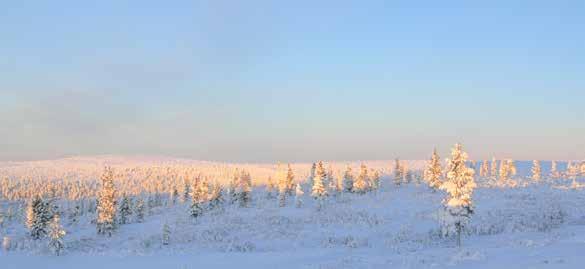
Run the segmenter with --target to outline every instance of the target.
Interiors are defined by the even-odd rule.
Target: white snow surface
[[[226,205],[223,210],[210,211],[194,221],[189,215],[188,203],[153,208],[147,215],[144,222],[122,225],[112,237],[98,236],[90,214],[84,215],[77,224],[70,223],[63,217],[63,225],[67,233],[64,239],[67,247],[63,256],[53,256],[44,241],[31,241],[21,220],[5,223],[0,230],[0,236],[10,236],[16,247],[8,252],[0,250],[0,268],[210,268],[491,268],[583,268],[585,261],[585,194],[582,189],[569,188],[571,181],[562,179],[552,182],[544,180],[537,184],[531,184],[528,178],[532,161],[517,162],[519,173],[515,180],[529,183],[515,188],[492,188],[480,185],[473,195],[475,211],[461,248],[456,247],[455,239],[440,237],[438,217],[445,194],[414,183],[397,187],[392,182],[390,171],[394,161],[371,161],[372,167],[386,167],[381,189],[364,195],[344,194],[327,200],[322,210],[316,211],[316,202],[310,196],[309,186],[304,185],[304,204],[302,208],[294,207],[294,197],[288,197],[287,207],[279,208],[276,199],[266,199],[263,186],[254,187],[252,205],[248,208],[241,208],[236,205]],[[37,162],[39,166],[57,166],[70,162],[95,162],[102,166],[103,160],[74,158],[65,160]],[[162,245],[161,238],[164,222],[171,226],[170,245]],[[9,168],[35,166],[34,162],[21,163],[1,163],[0,167]],[[425,161],[412,161],[411,169],[420,169]],[[259,170],[273,171],[272,164],[257,165]],[[551,163],[544,162],[543,175],[547,173]],[[210,162],[196,162],[208,166]],[[117,158],[122,163],[127,162],[122,158]]]

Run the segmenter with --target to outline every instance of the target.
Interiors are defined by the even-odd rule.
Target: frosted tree
[[[192,201],[191,205],[189,209],[190,210],[189,212],[191,217],[196,218],[200,217],[203,214],[204,210],[203,204],[201,200],[198,200],[193,198]]]
[[[176,204],[177,203],[177,199],[179,195],[178,189],[174,187],[172,187],[169,192],[169,199],[168,206],[171,206]]]
[[[295,195],[295,206],[298,208],[302,207],[303,203],[302,196],[303,198],[304,193],[300,184],[296,184]]]
[[[145,205],[144,200],[140,197],[136,200],[134,211],[136,215],[136,222],[140,223],[144,222],[145,216]]]
[[[541,165],[539,161],[534,159],[531,171],[532,173],[532,179],[537,182],[541,180]]]
[[[481,165],[480,170],[480,177],[485,179],[486,178],[489,176],[489,162],[486,160],[484,160]]]
[[[409,169],[408,164],[409,163],[406,163],[402,164],[402,175],[403,177],[402,182],[407,183],[407,184],[412,182],[413,178],[413,175],[411,170]]]
[[[252,181],[251,177],[249,173],[245,171],[242,171],[239,182],[238,187],[238,199],[240,203],[240,207],[248,207],[250,202],[251,202],[251,195]]]
[[[115,220],[116,216],[116,193],[114,183],[114,174],[112,169],[107,166],[101,178],[101,184],[100,189],[98,194],[97,217],[97,233],[100,234],[111,236],[116,228]]]
[[[322,165],[317,165],[317,167],[313,181],[311,196],[318,201],[318,209],[322,209],[324,199],[328,196],[328,195],[324,182],[325,173],[324,169]],[[321,162],[318,163],[322,164]]]
[[[229,198],[229,203],[233,204],[237,202],[239,198],[238,188],[240,184],[240,180],[241,174],[238,169],[236,169],[233,176],[229,183],[228,188],[227,194]]]
[[[286,177],[287,189],[286,191],[289,196],[292,196],[295,188],[295,184],[294,181],[295,177],[294,172],[290,164],[288,164],[288,167]]]
[[[343,179],[343,191],[346,192],[352,192],[353,190],[354,178],[352,170],[350,166],[348,165],[344,174]]]
[[[572,183],[571,186],[574,188],[578,187],[578,185],[576,179],[579,173],[579,168],[572,162],[570,160],[567,166],[567,170],[566,174],[569,179],[571,179]]]
[[[49,248],[58,256],[61,254],[65,246],[63,241],[63,237],[64,237],[66,233],[64,229],[62,227],[60,221],[60,217],[57,213],[53,217],[49,227]]]
[[[311,186],[313,185],[313,180],[315,176],[317,167],[317,164],[315,163],[313,163],[311,167],[309,177],[307,181],[308,185]]]
[[[361,164],[360,168],[360,172],[358,176],[354,181],[353,188],[352,188],[354,193],[363,194],[367,192],[369,188],[369,184],[368,170],[365,164]]]
[[[394,184],[398,186],[402,183],[404,175],[403,173],[404,171],[401,165],[401,163],[399,159],[395,159],[394,174]]]
[[[430,161],[428,163],[424,172],[424,179],[425,181],[428,185],[430,187],[434,190],[438,189],[442,183],[441,181],[442,175],[442,168],[440,162],[440,158],[435,149],[432,154]]]
[[[191,217],[196,218],[202,215],[204,211],[208,196],[208,186],[206,180],[203,180],[199,178],[194,181],[194,185],[192,187],[192,193],[191,198],[192,202],[190,208],[190,213]]]
[[[51,210],[50,203],[37,196],[32,203],[33,209],[33,213],[32,224],[30,227],[30,234],[32,238],[36,240],[42,238],[47,235],[47,230],[53,214]]]
[[[372,169],[370,175],[371,173],[370,181],[369,185],[371,190],[375,190],[379,189],[380,185],[380,180],[381,176],[379,171],[377,170]]]
[[[130,217],[132,214],[132,206],[130,198],[125,194],[123,194],[120,204],[119,209],[119,223],[121,224],[125,224],[129,223]]]
[[[330,164],[328,169],[326,173],[326,178],[325,183],[327,187],[328,191],[329,194],[334,197],[337,196],[338,192],[337,181],[334,175],[334,173],[332,165]]]
[[[274,198],[274,193],[273,193],[275,189],[276,188],[273,180],[271,176],[269,176],[267,180],[266,189],[266,197],[267,199],[271,199]]]
[[[206,178],[202,178],[204,179],[199,180],[199,183],[197,187],[196,195],[195,197],[203,203],[207,203],[209,200],[209,186],[208,179]]]
[[[210,210],[220,208],[224,201],[223,194],[223,190],[220,184],[216,182],[213,186],[210,196],[209,205]]]
[[[315,176],[318,175],[321,177],[321,180],[326,187],[327,185],[328,176],[323,162],[321,161],[320,161],[316,163]]]
[[[161,240],[162,245],[169,245],[170,243],[170,235],[171,233],[169,225],[165,222],[163,226]]]
[[[183,179],[183,185],[181,198],[180,200],[182,204],[188,200],[189,200],[191,190],[190,189],[190,183],[187,177],[185,176]]]
[[[551,163],[550,178],[554,179],[558,179],[560,176],[560,175],[557,169],[557,162],[553,160]]]
[[[497,179],[498,171],[498,166],[497,159],[494,157],[493,157],[491,162],[490,171],[490,176],[493,180]]]
[[[517,174],[517,170],[516,165],[514,160],[509,159],[508,161],[507,159],[507,164],[509,173],[511,177],[513,177]]]
[[[277,172],[276,177],[277,181],[278,193],[278,203],[279,207],[283,207],[286,206],[286,200],[289,187],[289,184],[287,174],[287,170],[286,172],[280,163],[277,168]]]
[[[37,198],[31,200],[27,203],[26,212],[26,217],[25,224],[27,229],[32,232],[33,226],[35,222],[36,216],[35,212],[35,208],[38,203],[42,202],[39,196],[35,197]]]
[[[451,157],[448,163],[447,168],[446,179],[440,188],[448,193],[443,202],[445,209],[445,216],[443,226],[445,234],[449,234],[454,230],[457,236],[457,245],[461,246],[461,233],[467,224],[473,213],[473,205],[472,196],[476,185],[473,178],[474,170],[466,166],[467,154],[463,150],[461,144],[456,144],[452,150]]]
[[[506,185],[505,183],[507,182],[510,176],[509,166],[508,164],[508,160],[503,160],[500,162],[499,173],[499,179],[500,185]]]

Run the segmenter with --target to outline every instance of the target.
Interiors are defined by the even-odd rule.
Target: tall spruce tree
[[[29,222],[33,224],[30,227],[30,234],[33,239],[37,240],[42,238],[46,236],[48,231],[48,226],[52,218],[53,213],[49,202],[44,200],[40,196],[36,196],[32,203],[32,219],[27,219],[27,226]]]
[[[324,179],[326,175],[321,161],[319,163],[315,172],[315,176],[313,180],[313,183],[311,195],[313,198],[317,200],[318,210],[320,210],[323,206],[324,199],[328,196],[328,194],[324,183]]]
[[[289,184],[287,174],[287,172],[281,164],[279,164],[277,168],[277,172],[276,177],[277,181],[278,193],[278,207],[282,207],[286,206],[286,201]]]
[[[397,158],[396,160],[395,158],[394,173],[394,184],[398,186],[403,182],[404,173],[404,169],[402,168],[400,160]]]
[[[161,240],[162,245],[169,245],[170,243],[170,235],[171,233],[169,225],[165,222],[163,226]]]
[[[343,179],[343,192],[353,192],[354,177],[353,174],[351,167],[351,166],[348,165],[344,174]]]
[[[243,170],[240,177],[238,188],[238,198],[240,205],[240,207],[248,207],[251,201],[251,197],[252,181],[251,176],[247,171]]]
[[[132,214],[132,203],[129,197],[124,193],[121,200],[119,208],[119,223],[121,224],[125,224],[129,223],[130,219],[130,217]]]
[[[111,236],[114,231],[115,231],[116,227],[115,218],[116,220],[116,193],[114,183],[114,175],[113,171],[110,167],[106,167],[104,173],[101,178],[101,184],[100,189],[98,194],[97,217],[97,233],[99,234]]]
[[[461,144],[456,144],[452,150],[451,157],[448,163],[447,168],[446,179],[440,188],[448,193],[443,202],[446,213],[444,220],[443,231],[449,234],[453,231],[457,234],[457,245],[461,247],[461,235],[463,231],[474,211],[472,197],[476,185],[473,178],[474,170],[466,166],[468,156],[463,150]]]
[[[489,173],[489,162],[486,160],[484,160],[481,165],[480,170],[480,177],[485,179],[486,178],[488,177]]]
[[[498,175],[498,163],[496,158],[494,157],[493,157],[491,162],[490,171],[490,177],[493,179],[491,180],[496,180]]]
[[[539,161],[534,159],[532,168],[531,170],[532,174],[532,178],[535,182],[539,182],[541,179],[541,166]]]
[[[300,184],[296,184],[295,195],[295,204],[297,208],[298,208],[302,207],[303,203],[303,199],[302,198],[304,194],[304,193]]]
[[[65,247],[65,245],[63,239],[66,233],[64,229],[62,227],[60,221],[60,216],[56,213],[52,218],[49,228],[49,248],[58,256],[60,255]]]
[[[286,191],[289,196],[292,196],[295,190],[295,185],[294,181],[295,177],[294,172],[290,164],[288,164],[287,172],[286,177],[287,189]]]
[[[437,149],[434,149],[430,160],[428,163],[426,168],[424,172],[424,179],[428,186],[432,188],[433,190],[437,190],[440,186],[442,184],[441,180],[443,172],[442,169],[440,162],[440,158],[436,150]]]
[[[360,168],[360,172],[358,176],[355,180],[352,188],[354,193],[363,194],[364,194],[368,191],[369,187],[369,181],[368,170],[365,164],[361,164]]]

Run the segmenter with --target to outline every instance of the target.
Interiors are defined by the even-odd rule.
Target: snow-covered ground
[[[414,183],[395,187],[387,173],[382,179],[382,188],[364,195],[344,194],[329,198],[320,212],[305,186],[304,206],[297,209],[291,196],[284,208],[278,207],[276,199],[268,199],[262,186],[254,187],[252,205],[245,209],[235,205],[225,205],[223,209],[206,212],[203,216],[195,220],[188,215],[188,203],[155,207],[148,214],[144,222],[122,225],[111,238],[97,235],[92,214],[86,214],[75,224],[63,217],[63,224],[68,233],[65,238],[67,249],[63,256],[56,257],[49,252],[45,241],[28,240],[21,216],[15,216],[13,221],[5,222],[0,234],[10,236],[15,246],[10,252],[0,251],[0,268],[334,268],[582,268],[585,261],[585,198],[583,190],[567,188],[572,183],[567,180],[546,181],[515,188],[491,188],[480,185],[474,195],[475,212],[461,248],[456,247],[454,239],[440,237],[438,217],[444,193],[432,191],[423,185]],[[530,181],[523,179],[528,173],[529,162],[518,162],[518,181]],[[170,245],[163,245],[161,241],[163,223],[171,227]],[[392,162],[386,161],[385,165],[391,168]],[[542,172],[547,173],[546,163]]]

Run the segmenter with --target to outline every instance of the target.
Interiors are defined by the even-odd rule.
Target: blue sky
[[[200,1],[94,1],[25,1],[0,2],[0,123],[0,160],[40,159],[74,155],[111,154],[156,154],[212,160],[245,161],[309,161],[317,159],[352,160],[364,159],[425,158],[435,145],[444,155],[453,143],[463,141],[472,158],[502,157],[520,159],[585,159],[585,24],[585,1],[575,1],[361,1]]]

